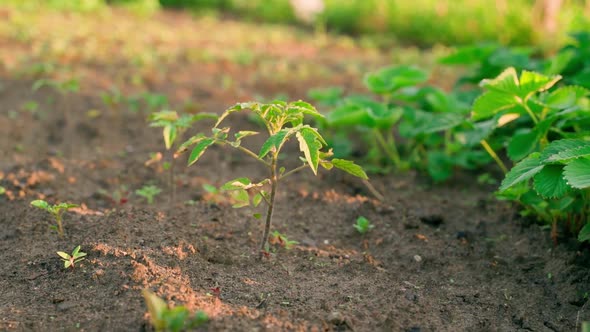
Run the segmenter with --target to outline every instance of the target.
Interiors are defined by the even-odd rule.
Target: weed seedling
[[[361,216],[357,218],[356,222],[353,226],[359,233],[364,235],[365,234],[369,232],[374,227],[367,218]]]
[[[80,251],[81,248],[82,247],[78,246],[72,251],[71,255],[65,252],[60,251],[56,253],[61,257],[61,258],[64,262],[64,268],[66,269],[70,267],[73,269],[75,266],[75,264],[85,259],[86,253]]]
[[[270,243],[275,244],[277,244],[281,247],[285,248],[286,250],[290,250],[295,245],[299,244],[299,242],[293,240],[289,240],[286,236],[277,231],[274,231],[271,236]]]
[[[142,188],[135,191],[136,194],[145,198],[146,198],[148,204],[153,204],[155,196],[157,196],[160,192],[161,194],[161,189],[153,185],[146,185],[142,187]]]
[[[55,219],[57,226],[57,230],[60,236],[63,237],[64,233],[62,222],[62,217],[64,212],[72,208],[79,207],[75,204],[63,203],[52,205],[43,200],[33,200],[30,204],[35,207],[42,209],[52,214]]]
[[[184,306],[178,306],[169,308],[165,301],[152,292],[146,289],[141,292],[146,302],[151,322],[156,332],[168,331],[175,332],[184,331],[194,329],[202,325],[208,321],[208,315],[202,311],[197,311],[191,318],[188,309]]]
[[[212,129],[212,135],[199,134],[189,139],[178,150],[179,154],[194,146],[187,161],[189,165],[194,164],[211,145],[216,144],[235,148],[255,160],[266,168],[268,172],[268,177],[258,182],[252,182],[249,178],[243,177],[232,180],[226,183],[221,189],[232,192],[236,203],[233,207],[258,206],[262,201],[267,204],[266,218],[263,235],[260,245],[259,258],[261,259],[266,251],[275,204],[275,199],[279,183],[287,177],[299,171],[309,168],[316,175],[320,166],[328,170],[335,167],[366,180],[367,176],[361,167],[348,160],[332,158],[332,151],[321,151],[327,144],[316,128],[304,124],[304,115],[323,117],[312,105],[302,101],[292,102],[275,101],[269,104],[254,102],[237,104],[224,112],[219,118],[216,124]],[[219,128],[220,124],[229,114],[250,111],[260,118],[269,136],[257,153],[241,145],[243,139],[260,133],[253,131],[239,131],[234,134],[234,139],[229,138],[230,127]],[[294,136],[298,140],[300,152],[304,155],[300,159],[301,165],[288,171],[283,167],[279,167],[279,160],[284,160],[279,155],[286,142]],[[265,191],[266,187],[270,187],[270,192]]]

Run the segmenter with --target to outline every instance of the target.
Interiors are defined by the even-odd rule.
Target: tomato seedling
[[[264,201],[267,205],[266,217],[263,234],[260,245],[259,258],[266,252],[275,205],[275,199],[279,183],[287,177],[297,172],[309,168],[316,176],[320,166],[327,170],[338,168],[362,179],[367,179],[367,175],[360,166],[351,161],[333,158],[331,150],[327,151],[321,151],[327,144],[316,128],[304,124],[304,116],[323,117],[312,105],[302,101],[291,102],[275,101],[271,103],[263,103],[253,102],[237,104],[225,111],[219,118],[216,124],[212,129],[212,135],[208,136],[201,133],[191,138],[180,146],[178,153],[184,152],[193,147],[187,162],[191,165],[198,161],[205,151],[214,144],[232,147],[249,156],[267,169],[269,177],[257,182],[253,182],[249,178],[243,177],[232,180],[226,183],[221,189],[233,192],[236,203],[233,207],[257,206]],[[239,131],[234,134],[234,140],[229,138],[230,127],[218,127],[228,115],[249,110],[259,118],[267,132],[268,137],[257,153],[241,145],[243,139],[260,133],[253,131]],[[300,159],[303,164],[288,171],[283,167],[279,167],[279,155],[286,142],[295,136],[299,143],[299,150],[304,154]],[[270,185],[270,193],[264,189]]]
[[[146,289],[141,292],[146,302],[151,322],[156,332],[161,332],[165,331],[173,332],[177,332],[195,329],[208,321],[208,317],[206,313],[202,311],[198,311],[191,317],[188,309],[184,306],[177,306],[169,308],[165,301],[152,292]]]
[[[52,205],[43,200],[33,200],[30,204],[35,207],[42,209],[50,213],[54,218],[56,222],[57,226],[57,230],[60,236],[63,237],[64,231],[62,223],[62,219],[63,213],[72,208],[78,207],[78,205],[74,204],[67,203],[63,203]]]
[[[80,251],[81,247],[82,246],[77,246],[72,252],[71,254],[70,254],[60,251],[56,253],[60,256],[64,263],[64,268],[66,269],[70,267],[73,268],[75,267],[75,264],[85,259],[86,253]]]
[[[150,117],[150,127],[163,127],[163,137],[166,150],[173,152],[172,149],[178,137],[182,137],[182,134],[195,122],[199,120],[208,118],[212,119],[216,119],[217,115],[206,113],[202,113],[195,115],[184,115],[180,116],[176,111],[163,110],[163,111],[152,113]],[[166,164],[166,168],[169,172],[169,184],[171,192],[170,197],[170,202],[174,201],[176,189],[175,182],[175,168],[173,154],[171,154],[169,164]]]
[[[134,192],[138,195],[144,197],[147,201],[148,204],[153,204],[155,196],[156,196],[161,193],[161,189],[156,186],[152,185],[146,185],[141,188],[142,189],[138,189]]]
[[[353,226],[359,233],[364,235],[374,228],[374,224],[373,226],[368,219],[363,216],[361,216],[357,218],[356,222]]]

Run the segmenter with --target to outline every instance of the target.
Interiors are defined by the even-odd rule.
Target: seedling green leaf
[[[374,228],[374,224],[373,226],[368,219],[362,216],[361,216],[357,218],[356,223],[352,226],[361,234],[365,234],[369,232],[370,230]]]
[[[80,251],[81,247],[79,246],[78,246],[72,251],[71,255],[67,253],[61,251],[56,253],[61,257],[61,258],[64,263],[64,268],[67,268],[66,269],[70,267],[74,268],[76,264],[85,259],[86,253]]]
[[[188,159],[188,164],[189,166],[197,162],[199,158],[203,155],[207,148],[215,143],[215,139],[211,138],[203,138],[199,140],[199,141],[195,146],[191,152],[191,153]]]
[[[62,217],[64,212],[68,210],[79,206],[75,204],[63,203],[52,205],[43,200],[33,200],[30,204],[35,207],[42,209],[50,213],[54,218],[56,222],[57,226],[57,230],[60,236],[63,237],[64,233],[62,222]]]
[[[331,160],[331,164],[335,167],[348,173],[354,176],[367,180],[369,178],[368,177],[364,170],[360,166],[356,164],[352,161],[341,159],[335,158]]]

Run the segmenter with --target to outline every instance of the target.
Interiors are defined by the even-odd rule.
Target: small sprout
[[[146,198],[148,204],[153,204],[154,201],[154,197],[158,195],[161,191],[161,189],[153,185],[147,185],[142,187],[142,188],[135,191],[136,194],[145,198]]]
[[[61,258],[64,262],[64,268],[66,269],[71,267],[73,269],[75,266],[75,264],[80,262],[85,259],[86,253],[80,251],[81,247],[77,246],[73,251],[71,255],[67,253],[61,251],[57,252],[57,253]]]
[[[64,233],[62,222],[62,216],[64,212],[68,210],[79,206],[75,204],[63,203],[52,205],[43,200],[33,200],[30,204],[35,207],[42,209],[50,213],[54,216],[57,226],[57,230],[59,235],[63,237]]]
[[[357,224],[353,224],[353,227],[361,234],[365,234],[374,227],[367,218],[361,216],[357,218],[356,223]]]
[[[271,244],[277,244],[281,247],[285,248],[286,250],[290,250],[295,245],[299,244],[299,242],[291,240],[290,240],[284,235],[277,231],[273,231],[270,241]]]
[[[146,289],[141,292],[146,302],[151,322],[156,332],[165,331],[176,332],[194,329],[202,325],[208,321],[208,317],[206,313],[202,311],[197,311],[191,318],[188,309],[184,306],[178,306],[169,308],[165,301],[152,292]]]

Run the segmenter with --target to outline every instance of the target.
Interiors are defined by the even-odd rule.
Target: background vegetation
[[[509,45],[527,45],[536,44],[554,46],[564,42],[567,31],[578,31],[589,27],[584,18],[590,11],[590,7],[582,0],[564,0],[559,12],[557,36],[548,36],[541,23],[542,10],[538,0],[503,0],[485,1],[463,0],[416,0],[412,1],[398,0],[325,0],[325,10],[317,19],[330,31],[355,35],[362,34],[378,35],[388,40],[423,46],[429,46],[439,43],[450,45],[468,44],[479,41],[495,41]],[[41,5],[62,9],[77,10],[95,10],[106,5],[115,5],[128,7],[143,12],[150,12],[160,8],[189,9],[201,14],[228,14],[251,20],[274,23],[300,24],[288,0],[75,0],[0,0],[0,3],[8,3],[31,8]]]

